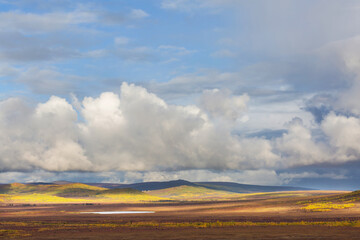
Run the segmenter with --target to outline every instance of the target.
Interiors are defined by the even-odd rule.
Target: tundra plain
[[[251,193],[240,193],[207,189],[209,188],[182,185],[163,189],[143,191],[125,188],[121,189],[110,189],[75,183],[60,185],[34,185],[16,184],[2,185],[0,197],[0,238],[7,239],[360,239],[359,233],[360,227],[360,192],[304,190],[300,191],[263,192]],[[155,213],[121,214],[94,214],[90,212],[103,212],[106,211],[138,211]]]

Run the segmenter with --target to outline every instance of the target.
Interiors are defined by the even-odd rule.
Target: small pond
[[[79,213],[88,214],[137,214],[152,213],[156,213],[153,211],[104,211],[100,212],[81,212]]]

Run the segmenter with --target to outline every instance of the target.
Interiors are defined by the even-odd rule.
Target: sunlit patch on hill
[[[95,203],[118,202],[148,202],[166,200],[168,200],[164,198],[150,195],[134,189],[110,189],[79,183],[72,183],[60,185],[54,184],[35,184],[37,185],[29,184],[14,183],[12,184],[1,185],[0,190],[0,203],[6,204],[17,203]]]

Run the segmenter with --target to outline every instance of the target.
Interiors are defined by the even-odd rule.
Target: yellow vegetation
[[[61,185],[52,184],[40,185],[35,185],[16,183],[14,183],[2,188],[2,194],[0,194],[0,204],[20,204],[27,203],[25,204],[46,203],[111,203],[122,202],[131,203],[144,202],[163,201],[169,199],[143,193],[143,192],[131,189],[110,189],[79,183],[73,183]]]
[[[330,211],[334,209],[343,209],[347,208],[354,207],[354,204],[352,203],[341,203],[337,204],[330,202],[317,202],[315,203],[311,203],[304,207],[302,209],[310,211],[322,212],[326,211]]]

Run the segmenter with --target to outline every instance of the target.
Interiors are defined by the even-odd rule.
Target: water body
[[[156,213],[153,211],[104,211],[100,212],[82,212],[80,213],[87,214],[135,214],[152,213]]]

